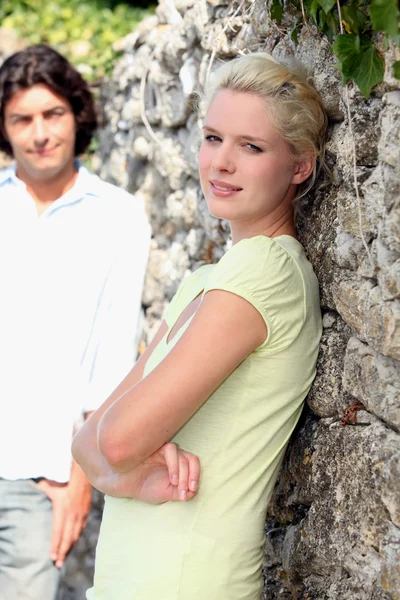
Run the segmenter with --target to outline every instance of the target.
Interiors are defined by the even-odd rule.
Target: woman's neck
[[[247,222],[231,222],[232,244],[234,244],[242,240],[260,235],[272,238],[284,235],[288,235],[296,238],[296,234],[293,211],[291,210],[282,215],[278,218],[267,222],[263,221]]]

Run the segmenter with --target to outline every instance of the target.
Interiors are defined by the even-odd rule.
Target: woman
[[[313,180],[317,161],[322,159],[327,120],[317,91],[305,80],[263,53],[242,57],[218,68],[207,91],[204,137],[199,155],[199,170],[202,187],[211,214],[230,221],[233,244],[217,265],[204,265],[184,281],[167,310],[158,333],[125,380],[76,435],[72,451],[94,485],[107,494],[96,560],[95,584],[86,597],[92,600],[260,600],[264,516],[287,442],[301,413],[303,401],[314,378],[321,327],[317,280],[295,235],[293,203],[301,186]]]

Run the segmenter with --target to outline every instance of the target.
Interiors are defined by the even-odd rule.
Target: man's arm
[[[86,524],[91,505],[92,495],[92,487],[88,479],[79,465],[73,460],[69,480],[66,484],[43,478],[36,484],[49,498],[52,503],[52,515],[51,558],[59,569],[61,568],[67,555],[79,538],[82,531]],[[93,413],[88,413],[87,418]]]
[[[37,485],[49,498],[52,503],[52,512],[53,516],[52,525],[51,548],[51,558],[55,563],[58,568],[61,568],[68,553],[76,543],[82,531],[86,524],[88,515],[90,511],[92,495],[92,487],[79,465],[74,461],[72,465],[70,480],[66,483],[62,483],[46,479],[40,480]]]

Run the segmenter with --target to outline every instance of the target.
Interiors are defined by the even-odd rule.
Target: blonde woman
[[[302,410],[303,402],[314,378],[321,326],[317,280],[300,244],[296,239],[293,204],[300,189],[313,183],[317,163],[322,161],[327,121],[320,97],[309,82],[263,53],[238,58],[218,68],[207,90],[204,136],[198,159],[200,180],[210,213],[231,223],[232,245],[217,265],[205,265],[185,279],[168,308],[158,333],[129,375],[76,435],[72,451],[94,486],[107,494],[97,553],[94,587],[86,594],[89,600],[260,600],[262,587],[261,573],[265,514],[286,446]]]

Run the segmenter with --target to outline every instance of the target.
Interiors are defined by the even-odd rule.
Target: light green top
[[[201,461],[201,484],[197,496],[187,503],[169,502],[159,505],[148,505],[135,500],[107,497],[96,557],[95,586],[88,593],[89,600],[260,600],[262,586],[261,571],[263,552],[265,514],[286,445],[300,415],[303,402],[314,377],[321,330],[321,321],[317,280],[300,244],[290,236],[271,238],[259,236],[236,243],[216,265],[205,265],[185,279],[166,312],[165,319],[170,331],[185,307],[200,293],[215,289],[227,290],[246,299],[258,310],[267,324],[268,334],[266,341],[245,359],[172,439],[184,449],[198,455]],[[167,345],[168,332],[150,357],[145,374],[150,372],[177,342],[187,323]]]

